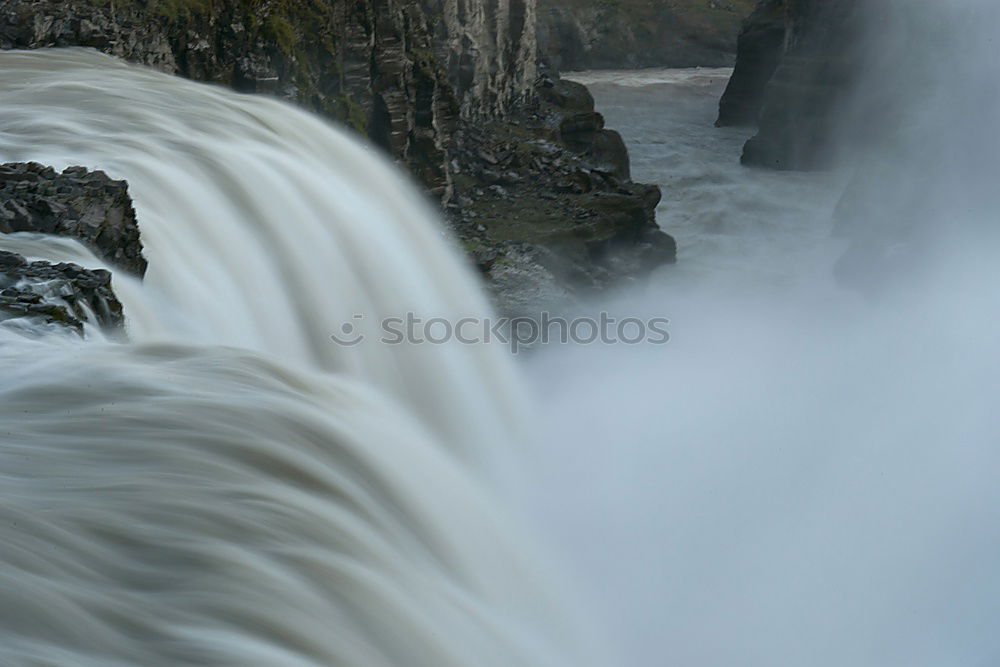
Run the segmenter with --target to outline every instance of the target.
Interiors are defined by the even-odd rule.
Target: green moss
[[[482,253],[492,249],[479,239],[471,238],[460,238],[459,242],[467,255],[474,256],[478,253]]]
[[[326,115],[342,122],[363,135],[367,135],[368,127],[368,116],[365,111],[351,95],[343,94],[334,98],[320,111]]]
[[[249,16],[248,30],[273,47],[284,59],[284,75],[294,80],[300,102],[315,111],[345,123],[362,134],[367,133],[368,117],[364,109],[349,95],[339,92],[341,73],[339,65],[339,48],[335,40],[333,4],[327,0],[278,0],[267,5],[264,11],[259,11],[259,0],[242,0]]]
[[[295,31],[292,26],[285,17],[278,15],[271,15],[268,20],[268,30],[273,36],[278,47],[282,52],[288,55],[293,55],[296,48],[296,38]]]
[[[367,134],[368,118],[363,109],[351,97],[347,96],[348,112],[346,118],[346,122],[352,127],[362,134]]]

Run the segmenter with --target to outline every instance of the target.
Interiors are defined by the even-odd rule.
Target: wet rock
[[[111,286],[111,274],[104,270],[89,270],[74,264],[61,263],[55,264],[41,261],[29,262],[22,256],[0,250],[0,326],[31,336],[38,336],[53,332],[66,332],[83,336],[85,321],[95,325],[112,335],[120,335],[123,325],[122,306],[113,293]]]
[[[630,165],[627,148],[622,137],[617,131],[604,129],[596,133],[592,138],[585,154],[590,158],[595,170],[613,176],[619,180],[624,181],[630,180]]]
[[[0,165],[0,233],[33,232],[78,239],[110,264],[140,276],[145,273],[146,266],[134,210],[125,181],[111,180],[103,171],[89,171],[82,167],[69,167],[61,173],[37,163],[9,163]]]
[[[16,49],[81,46],[94,48],[129,61],[141,63],[168,72],[177,72],[178,65],[167,38],[156,21],[151,21],[125,6],[119,6],[112,12],[111,3],[87,2],[67,2],[59,0],[0,0],[0,49]]]
[[[537,84],[538,93],[540,98],[549,104],[562,110],[566,113],[579,112],[593,112],[595,105],[594,98],[586,87],[582,84],[549,74],[541,77]]]

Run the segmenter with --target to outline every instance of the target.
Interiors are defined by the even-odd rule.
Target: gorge
[[[994,36],[1000,13],[991,2],[761,0],[744,26],[734,67],[553,72],[539,37],[546,5],[533,2],[266,0],[0,0],[0,570],[0,663],[15,665],[314,665],[405,666],[750,665],[994,665],[1000,652],[993,628],[1000,598],[996,390],[998,141],[988,129],[1000,106]],[[669,341],[542,344],[514,356],[500,340],[380,338],[386,321],[414,316],[451,328],[549,308],[578,322],[669,320]]]

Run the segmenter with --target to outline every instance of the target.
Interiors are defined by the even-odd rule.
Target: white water
[[[131,181],[152,266],[145,287],[116,277],[139,346],[2,341],[0,401],[3,538],[0,544],[0,663],[19,664],[649,665],[988,666],[1000,661],[1000,549],[998,464],[996,271],[966,247],[899,293],[873,303],[833,284],[830,269],[846,244],[830,240],[828,218],[844,178],[748,172],[734,164],[742,135],[710,127],[722,81],[717,73],[634,73],[627,90],[606,81],[595,86],[600,108],[630,142],[637,177],[666,187],[660,220],[681,241],[681,261],[645,291],[608,308],[673,319],[667,347],[550,349],[528,365],[543,417],[537,425],[536,477],[519,488],[616,641],[618,658],[602,658],[586,645],[548,589],[557,588],[481,482],[512,435],[509,369],[500,354],[478,348],[340,349],[324,338],[353,314],[482,312],[484,305],[438,240],[423,208],[385,167],[352,142],[288,107],[139,72],[88,52],[0,56],[0,154],[5,158],[100,166]],[[996,209],[962,206],[950,183],[963,177],[961,154],[948,164],[950,230]],[[978,157],[978,174],[992,174],[995,140],[981,128],[954,123]],[[36,256],[87,256],[71,244],[39,249],[23,238],[5,240]],[[893,183],[908,182],[925,164],[887,164]],[[900,211],[894,196],[879,211]]]
[[[329,338],[346,322],[375,337],[381,318],[407,314],[455,318],[489,314],[484,299],[424,201],[383,159],[342,131],[277,101],[248,97],[129,66],[87,50],[0,53],[0,158],[101,168],[130,182],[150,269],[144,281],[116,274],[114,287],[125,305],[132,344],[0,338],[0,496],[0,664],[425,665],[576,665],[598,660],[574,629],[573,610],[557,600],[557,576],[504,512],[487,479],[502,476],[509,453],[520,448],[520,408],[511,366],[502,351],[486,345],[340,346]],[[0,246],[32,256],[100,266],[90,253],[71,241],[12,234]]]
[[[199,664],[226,665],[565,665],[574,651],[559,606],[548,598],[542,573],[490,494],[422,426],[388,404],[384,397],[354,382],[302,374],[248,352],[208,346],[78,346],[1,344],[0,420],[3,424],[0,563],[0,664],[112,665]]]
[[[935,252],[893,290],[872,301],[835,284],[832,265],[847,243],[830,237],[830,219],[846,175],[794,175],[742,169],[736,162],[745,134],[712,127],[725,78],[714,72],[584,73],[600,110],[629,143],[636,179],[665,187],[658,220],[680,241],[680,264],[661,273],[648,290],[603,306],[619,314],[670,317],[672,340],[667,346],[552,349],[528,366],[544,416],[538,426],[547,448],[538,450],[534,505],[617,641],[620,665],[929,667],[1000,664],[1000,492],[995,473],[1000,467],[1000,352],[996,340],[1000,319],[995,237],[996,191],[982,186],[1000,173],[1000,147],[991,125],[968,120],[998,117],[997,64],[992,45],[998,24],[995,9],[951,37],[903,41],[881,34],[890,48],[925,49],[934,87],[907,87],[907,80],[870,82],[888,96],[899,92],[913,105],[900,121],[925,150],[876,155],[881,168],[869,172],[866,225],[906,231],[917,213],[935,232]],[[935,6],[941,15],[973,2]]]
[[[129,335],[138,342],[166,340],[231,345],[269,353],[306,368],[342,372],[377,384],[433,424],[459,452],[473,460],[484,433],[509,443],[509,424],[516,421],[510,373],[499,351],[485,346],[339,346],[330,339],[348,322],[373,339],[383,318],[414,312],[425,317],[481,316],[488,310],[469,273],[442,241],[430,209],[373,150],[315,118],[268,98],[245,96],[135,68],[88,50],[72,49],[45,54],[4,52],[0,78],[3,120],[0,153],[6,161],[35,161],[61,168],[76,164],[105,169],[112,177],[128,179],[142,229],[143,248],[150,265],[141,292],[125,286],[118,289],[128,314]]]

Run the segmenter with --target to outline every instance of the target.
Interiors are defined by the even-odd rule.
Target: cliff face
[[[740,36],[735,70],[720,104],[719,125],[758,124],[758,134],[746,143],[742,159],[743,163],[781,169],[811,169],[823,167],[832,157],[835,130],[853,87],[861,77],[864,56],[861,44],[864,28],[862,0],[762,0],[745,24]]]
[[[720,103],[720,111],[716,126],[738,126],[756,124],[765,88],[784,55],[787,31],[787,0],[761,0],[742,26],[737,43],[737,59],[735,68]]]
[[[133,62],[199,80],[224,84],[241,91],[277,95],[344,123],[372,139],[415,175],[442,204],[475,261],[501,293],[501,309],[522,301],[516,293],[542,274],[558,294],[601,288],[627,272],[623,267],[673,261],[672,245],[654,224],[655,199],[646,187],[629,183],[625,147],[593,112],[542,100],[539,87],[548,85],[538,70],[536,0],[74,0],[0,0],[0,48],[39,48],[53,46],[89,46]],[[539,142],[549,145],[550,163],[499,160]],[[544,192],[548,205],[545,234],[533,228],[527,201]],[[626,220],[590,195],[601,190],[616,194],[633,214]],[[479,200],[490,199],[495,223],[489,226],[474,222]],[[582,188],[565,186],[566,174],[580,172],[588,184]],[[509,284],[513,264],[527,269],[521,286]],[[631,257],[637,261],[607,264],[611,255]],[[570,245],[551,240],[572,238]]]
[[[725,66],[732,65],[736,48],[736,36],[742,21],[754,6],[754,0],[666,0],[658,3],[639,0],[539,0],[539,48],[542,55],[553,67],[564,70],[663,67]]]
[[[443,193],[448,183],[447,150],[450,134],[459,118],[502,115],[531,97],[535,74],[535,48],[533,7],[524,0],[511,0],[502,9],[473,0],[431,0],[425,4],[408,0],[226,0],[218,3],[201,0],[76,0],[0,0],[0,48],[38,48],[48,46],[90,46],[125,59],[198,80],[225,84],[244,92],[273,93],[349,124],[389,150],[433,190]]]

